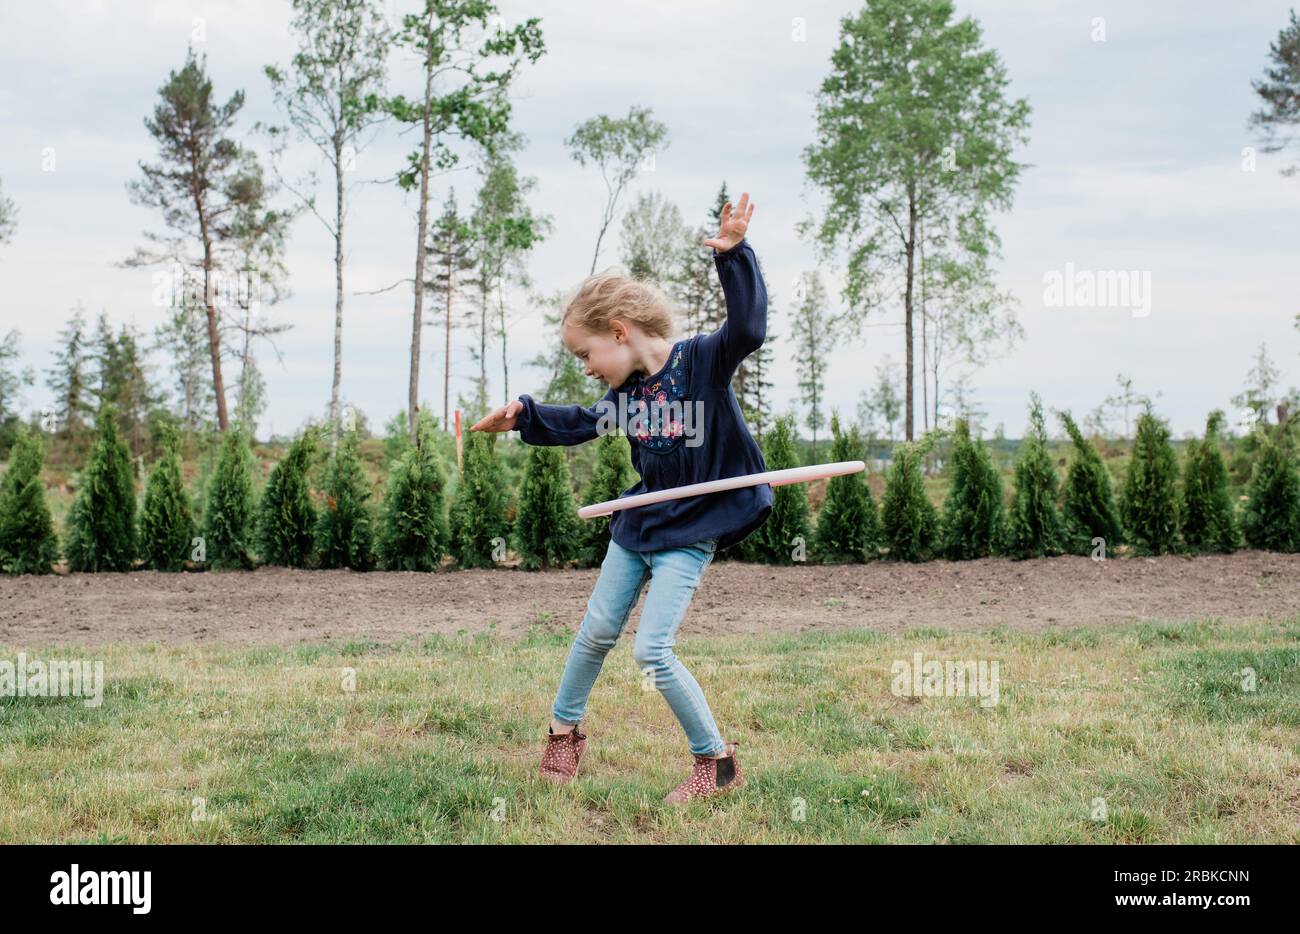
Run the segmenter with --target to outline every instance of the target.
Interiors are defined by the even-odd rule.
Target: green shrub
[[[521,566],[529,570],[564,565],[576,558],[579,521],[563,447],[537,445],[528,449],[514,527],[515,547],[521,557]]]
[[[763,560],[770,564],[789,565],[796,563],[795,556],[802,549],[804,557],[812,537],[806,484],[786,484],[773,489],[773,508],[766,522],[753,533],[759,540],[759,552]],[[764,460],[768,471],[793,468],[801,466],[794,442],[795,414],[787,413],[775,418],[773,426],[764,439]]]
[[[155,465],[147,483],[140,517],[140,552],[146,566],[161,571],[178,571],[182,569],[190,549],[195,530],[181,473],[180,440],[174,428],[167,426],[162,431],[163,454]]]
[[[209,567],[216,569],[253,568],[252,546],[255,530],[253,483],[253,463],[247,435],[240,427],[233,425],[225,434],[217,464],[209,483],[207,502],[204,511],[201,556]]]
[[[451,510],[451,529],[450,550],[457,563],[464,568],[494,568],[494,539],[508,539],[509,525],[505,515],[508,497],[504,468],[496,449],[497,433],[469,432],[465,437],[462,468]]]
[[[359,437],[355,430],[343,434],[327,468],[324,481],[325,503],[319,513],[316,535],[319,563],[322,568],[350,568],[357,571],[369,571],[375,567],[374,521],[369,502],[373,493],[358,456]]]
[[[69,514],[65,550],[71,571],[129,571],[132,567],[136,552],[136,534],[134,476],[130,453],[118,430],[115,407],[107,403],[100,408],[97,420],[97,436],[87,464],[80,476],[77,495]]]
[[[865,472],[833,477],[828,480],[826,494],[818,516],[815,535],[816,551],[823,562],[864,562],[877,556],[882,543],[880,522],[875,503],[867,486]],[[831,463],[866,459],[865,448],[855,425],[846,433],[841,430],[838,414],[833,412],[831,422],[832,440]]]
[[[1218,433],[1224,421],[1224,412],[1216,410],[1208,417],[1204,441],[1190,442],[1184,470],[1182,521],[1183,540],[1191,550],[1229,552],[1240,547],[1240,535],[1235,516],[1234,504],[1229,486],[1227,471],[1218,443]]]
[[[307,475],[317,444],[317,433],[310,428],[294,441],[285,455],[272,468],[258,509],[258,545],[263,562],[270,565],[300,568],[310,567],[313,563],[315,546],[316,511],[311,496]]]
[[[1161,554],[1175,549],[1178,544],[1179,519],[1177,482],[1178,470],[1169,430],[1165,423],[1156,417],[1148,406],[1139,417],[1134,445],[1121,500],[1122,520],[1129,539],[1138,553]]]
[[[617,498],[636,482],[636,474],[631,464],[629,443],[622,434],[612,432],[601,435],[597,443],[595,470],[581,498],[585,506]],[[602,563],[611,539],[609,528],[612,516],[601,516],[581,522],[577,564],[582,567],[596,567]]]
[[[1059,412],[1059,416],[1071,438],[1072,455],[1063,489],[1062,521],[1065,550],[1072,554],[1090,555],[1094,547],[1093,541],[1098,538],[1103,539],[1103,548],[1110,550],[1122,542],[1123,532],[1115,499],[1111,475],[1095,446],[1085,438],[1069,412]]]
[[[447,552],[450,534],[446,512],[446,472],[436,446],[433,419],[421,409],[417,416],[417,442],[400,457],[390,475],[379,546],[380,563],[388,570],[431,571],[436,569]]]
[[[40,475],[44,460],[44,438],[34,429],[19,428],[10,456],[9,465],[0,483],[0,571],[11,574],[49,574],[60,557],[59,543],[45,498],[45,491]]]
[[[1057,506],[1058,478],[1048,447],[1041,402],[1035,392],[1031,397],[1029,429],[1019,451],[1014,470],[1014,493],[1008,516],[1003,550],[1010,556],[1021,559],[1059,554],[1063,547],[1063,527]]]
[[[937,439],[938,433],[932,432],[920,440],[896,445],[881,504],[881,522],[883,539],[891,560],[922,561],[932,558],[939,543],[939,514],[925,492],[920,464]]]
[[[985,445],[971,436],[967,419],[958,419],[955,426],[954,443],[950,461],[950,488],[944,507],[942,527],[942,552],[950,560],[965,560],[989,556],[997,550],[1003,534],[1004,513],[1001,479]]]
[[[1260,454],[1255,463],[1248,488],[1242,526],[1246,542],[1253,548],[1284,552],[1300,551],[1300,477],[1281,430],[1274,437],[1264,428],[1258,428]]]

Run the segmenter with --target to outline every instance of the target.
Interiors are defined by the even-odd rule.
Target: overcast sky
[[[1010,437],[1022,434],[1029,390],[1081,417],[1114,391],[1117,372],[1129,372],[1179,436],[1202,429],[1206,413],[1240,391],[1258,346],[1265,341],[1286,386],[1300,385],[1300,334],[1292,324],[1300,304],[1300,179],[1278,174],[1300,151],[1259,156],[1255,171],[1243,171],[1243,148],[1259,145],[1246,126],[1271,43],[1287,22],[1288,2],[1148,2],[1144,4],[962,0],[956,12],[974,17],[1008,69],[1012,93],[1031,104],[1030,142],[1016,158],[1028,163],[1011,210],[995,219],[1003,244],[998,283],[1016,296],[1026,339],[1015,349],[977,371],[971,381],[990,430],[1001,421]],[[790,282],[816,265],[814,248],[795,233],[796,222],[819,211],[822,195],[806,182],[801,152],[814,138],[814,101],[843,17],[859,9],[857,2],[529,2],[500,3],[507,24],[539,15],[548,51],[536,66],[525,66],[513,93],[514,125],[529,141],[517,158],[521,173],[539,180],[530,204],[556,226],[529,263],[539,290],[572,289],[588,272],[605,191],[599,172],[573,162],[562,142],[582,120],[644,106],[669,127],[670,143],[619,206],[629,207],[637,190],[659,191],[696,225],[722,182],[756,203],[749,237],[768,274],[774,334],[789,336]],[[67,2],[7,3],[0,14],[0,182],[19,208],[17,234],[0,252],[0,330],[20,330],[24,360],[40,373],[23,409],[49,405],[44,379],[60,331],[75,304],[151,332],[166,312],[150,305],[151,271],[117,268],[161,218],[129,201],[125,186],[158,151],[144,124],[170,71],[181,67],[198,18],[217,101],[246,92],[238,133],[277,116],[262,66],[288,63],[294,51],[288,2]],[[308,217],[294,227],[287,257],[292,295],[270,315],[294,328],[279,339],[284,364],[261,352],[271,402],[258,436],[289,433],[327,407],[332,373],[333,247],[322,225]],[[411,304],[408,290],[347,297],[342,392],[377,429],[406,403]],[[346,270],[348,293],[379,289],[412,274],[415,199],[387,185],[356,189]],[[851,417],[882,356],[902,361],[901,308],[879,311],[861,342],[834,350],[827,377],[828,403]],[[1048,306],[1044,276],[1084,271],[1131,270],[1150,275],[1149,315],[1118,308]],[[511,342],[511,396],[542,389],[546,374],[523,363],[549,340],[538,311],[516,294]],[[357,160],[360,177],[389,176],[416,142],[389,127]],[[420,398],[441,417],[442,334],[430,326],[426,333]],[[797,379],[787,339],[774,342],[776,408],[797,405]],[[390,88],[415,98],[422,87],[412,63],[396,52],[390,60]],[[462,207],[474,199],[474,174],[440,178],[431,198],[436,209],[453,183]],[[453,350],[453,392],[471,393],[467,332]],[[601,254],[601,267],[619,260],[618,221]],[[839,268],[820,269],[838,305]],[[170,385],[171,376],[156,357],[155,378]],[[498,366],[490,371],[494,398],[502,393]],[[414,5],[389,0],[390,19]],[[1104,18],[1105,41],[1094,41],[1097,17]],[[55,171],[42,170],[52,149]]]

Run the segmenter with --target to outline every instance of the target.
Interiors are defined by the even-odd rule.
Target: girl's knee
[[[640,670],[644,671],[648,668],[665,668],[669,666],[674,658],[672,647],[666,643],[639,639],[634,645],[634,660]]]

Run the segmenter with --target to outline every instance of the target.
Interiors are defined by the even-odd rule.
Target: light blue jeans
[[[652,685],[660,690],[685,732],[693,755],[716,755],[724,752],[724,743],[699,684],[674,654],[675,635],[705,570],[715,557],[717,537],[686,546],[650,552],[629,551],[611,540],[585,614],[570,651],[552,711],[553,719],[564,724],[577,724],[585,714],[587,698],[607,656],[621,634],[648,578],[650,585],[639,620],[632,653],[642,676],[642,686]]]

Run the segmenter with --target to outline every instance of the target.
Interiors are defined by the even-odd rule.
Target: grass
[[[572,635],[543,619],[524,640],[506,641],[493,634],[439,636],[395,646],[364,642],[273,648],[159,645],[23,650],[28,658],[88,658],[105,662],[104,703],[88,709],[79,698],[2,698],[0,711],[0,842],[986,842],[1131,843],[1300,842],[1300,618],[1251,625],[1225,625],[1214,620],[1026,633],[1003,628],[972,635],[920,627],[898,637],[867,630],[754,637],[683,638],[678,652],[703,685],[726,738],[737,738],[751,784],[733,797],[676,811],[660,801],[690,767],[683,735],[658,692],[645,692],[625,641],[612,654],[592,695],[585,724],[591,743],[577,782],[557,789],[535,776],[549,709]],[[997,660],[1000,667],[999,703],[984,708],[977,697],[895,697],[890,666],[919,652],[927,659]],[[0,646],[0,660],[16,661],[17,649]]]

